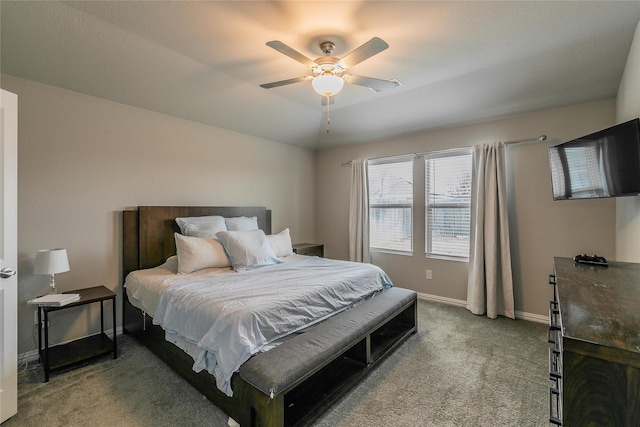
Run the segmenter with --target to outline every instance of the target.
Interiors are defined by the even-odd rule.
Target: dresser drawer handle
[[[558,297],[557,296],[557,286],[556,276],[553,274],[549,274],[549,284],[553,286],[553,301],[557,301]]]
[[[554,301],[550,301],[549,312],[549,321],[548,338],[548,342],[552,344],[557,348],[559,348],[559,344],[558,342],[559,338],[558,336],[561,330],[558,319],[559,316],[558,303]]]
[[[560,330],[560,325],[558,319],[558,317],[560,313],[558,307],[558,303],[554,301],[550,301],[549,312],[549,321],[550,329],[555,330]]]
[[[559,426],[563,425],[562,424],[562,406],[561,402],[560,391],[553,387],[549,387],[549,422]]]
[[[562,379],[562,374],[561,357],[560,351],[554,348],[549,348],[549,373],[551,379]]]

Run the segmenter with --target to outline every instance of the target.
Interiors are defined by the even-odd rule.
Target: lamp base
[[[50,276],[50,294],[57,294],[58,292],[55,285],[55,276],[56,275],[52,274]]]

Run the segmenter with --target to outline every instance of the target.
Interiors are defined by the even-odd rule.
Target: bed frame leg
[[[277,395],[272,398],[243,381],[242,385],[237,388],[234,393],[238,392],[242,393],[242,401],[241,420],[239,420],[241,427],[284,427],[284,394]]]

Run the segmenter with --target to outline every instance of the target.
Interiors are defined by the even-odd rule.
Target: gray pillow
[[[232,267],[237,271],[241,271],[274,264],[282,263],[283,261],[277,258],[263,231],[259,229],[258,230],[240,231],[224,231],[217,233],[217,237],[224,247],[231,261]]]
[[[214,238],[218,232],[227,230],[225,219],[221,216],[202,216],[200,217],[194,217],[176,218],[175,220],[179,227],[183,235],[195,237],[209,237]]]
[[[257,217],[246,217],[243,216],[239,217],[225,218],[226,230],[231,231],[244,231],[255,230],[259,229],[257,219]]]

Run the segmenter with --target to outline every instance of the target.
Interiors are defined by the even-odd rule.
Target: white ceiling
[[[640,15],[640,1],[552,1],[475,2],[383,1],[258,1],[136,2],[114,1],[1,1],[1,69],[3,73],[271,140],[313,148],[367,142],[406,133],[473,122],[513,114],[615,97]],[[387,50],[349,69],[355,74],[384,79],[398,78],[403,86],[379,94],[359,86],[347,85],[331,108],[331,132],[326,134],[326,110],[307,82],[270,89],[260,88],[261,84],[310,74],[305,66],[265,45],[268,40],[279,40],[312,59],[322,56],[318,44],[326,39],[336,42],[334,56],[342,57],[376,35],[391,45]]]

